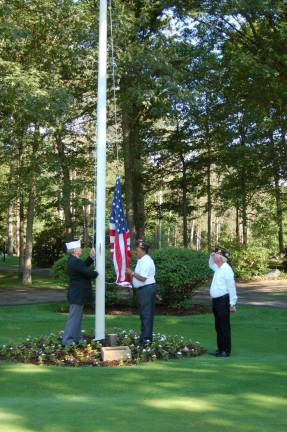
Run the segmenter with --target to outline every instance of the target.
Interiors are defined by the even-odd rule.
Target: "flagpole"
[[[106,187],[105,181],[106,173],[106,100],[107,74],[107,0],[100,0],[99,25],[99,42],[98,65],[98,88],[97,111],[97,159],[96,176],[97,180],[96,195],[96,268],[99,274],[96,281],[95,340],[101,340],[105,338],[105,215],[106,195],[105,191]]]

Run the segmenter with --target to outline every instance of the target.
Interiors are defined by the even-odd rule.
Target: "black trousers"
[[[152,340],[153,329],[153,325],[155,309],[155,304],[156,288],[155,284],[149,284],[151,285],[146,285],[137,289],[137,296],[138,308],[140,317],[141,325],[141,330],[140,341],[144,342],[148,340]]]
[[[229,354],[231,353],[231,336],[230,315],[230,311],[229,294],[224,295],[224,296],[212,299],[212,308],[215,319],[215,327],[217,335],[217,346],[219,352],[225,352]]]

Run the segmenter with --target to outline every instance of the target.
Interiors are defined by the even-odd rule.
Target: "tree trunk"
[[[19,278],[22,279],[23,272],[24,266],[25,245],[25,228],[24,211],[24,207],[23,196],[20,197],[19,210],[19,216],[20,220],[19,229],[19,240],[20,238],[19,251],[20,256],[19,263]]]
[[[141,156],[139,150],[139,142],[137,126],[133,123],[133,129],[130,129],[126,118],[127,114],[123,112],[123,124],[124,146],[124,161],[125,183],[125,192],[127,220],[133,241],[138,238],[144,238],[144,224],[145,220],[144,209],[144,196],[142,172],[143,170]]]
[[[192,248],[194,244],[194,240],[195,228],[195,221],[194,216],[191,223],[190,236],[190,247]]]
[[[21,200],[17,199],[16,206],[16,225],[15,244],[15,250],[16,256],[20,257],[20,201]]]
[[[156,230],[156,247],[159,249],[161,249],[162,245],[162,219],[161,214],[162,196],[162,192],[161,190],[157,192],[156,192],[155,196],[157,208]]]
[[[59,160],[62,172],[62,204],[64,212],[65,222],[65,236],[67,240],[72,239],[74,235],[73,228],[73,224],[71,208],[71,181],[69,168],[65,153],[65,147],[60,134],[58,133],[56,136],[56,142]]]
[[[284,245],[283,226],[283,214],[282,203],[281,192],[279,183],[278,178],[275,178],[275,189],[276,209],[276,216],[277,230],[278,244],[279,254],[283,254],[284,256],[285,249]]]
[[[12,256],[13,254],[13,202],[14,196],[12,187],[13,177],[13,165],[12,167],[13,162],[11,160],[9,168],[8,189],[8,199],[7,220],[7,228],[8,226],[7,235],[7,255]]]
[[[12,200],[13,199],[9,200],[8,211],[8,230],[7,249],[7,255],[12,256],[13,254],[13,204]]]
[[[286,178],[287,172],[287,151],[286,134],[286,129],[285,122],[283,122],[281,128],[281,142],[283,149],[285,157],[285,163],[283,163],[284,170],[285,174],[285,178]]]
[[[208,161],[207,176],[207,233],[208,251],[211,252],[212,244],[212,206],[211,185],[211,168],[210,161]]]
[[[142,147],[139,134],[139,120],[142,108],[134,103],[126,104],[128,99],[127,94],[130,88],[129,84],[130,76],[122,77],[120,85],[120,102],[122,110],[122,124],[123,138],[124,160],[125,186],[124,187],[125,191],[126,207],[127,220],[131,235],[132,245],[135,239],[144,237],[144,226],[145,222],[144,205],[143,171],[142,154]]]
[[[26,236],[26,240],[24,256],[24,261],[22,281],[23,285],[28,285],[32,284],[32,263],[33,241],[33,230],[35,209],[36,189],[36,182],[38,166],[37,161],[37,153],[40,141],[39,127],[35,126],[34,138],[32,146],[31,162],[30,169],[30,178],[29,191],[28,206],[27,215]]]
[[[84,199],[83,206],[83,244],[87,247],[89,247],[91,242],[90,240],[91,240],[89,235],[91,223],[91,205],[89,199]]]
[[[242,231],[243,245],[247,245],[248,241],[248,226],[247,209],[246,202],[244,198],[246,197],[243,197],[242,214]]]
[[[209,102],[207,92],[205,94],[205,116],[204,120],[205,134],[205,140],[207,147],[207,201],[206,205],[207,217],[207,239],[208,251],[211,252],[212,244],[212,200],[211,177],[211,169],[212,165],[211,154],[211,141],[210,137],[209,116]]]
[[[240,240],[240,229],[239,214],[239,209],[240,208],[236,207],[236,238],[239,244]]]
[[[280,158],[280,150],[276,146],[273,136],[273,132],[271,132],[270,137],[272,152],[273,169],[274,179],[274,190],[276,205],[276,221],[277,227],[278,249],[279,253],[284,255],[285,249],[284,245],[283,224],[283,215],[282,200],[280,186],[280,161],[277,159]]]
[[[187,197],[187,187],[186,170],[186,166],[185,161],[183,156],[181,157],[182,167],[182,207],[183,227],[183,245],[186,249],[188,246],[188,227],[187,220],[188,216]]]
[[[215,227],[215,238],[216,244],[219,244],[220,234],[220,224],[221,226],[218,216],[216,216]]]
[[[196,237],[196,249],[197,251],[200,250],[201,246],[201,230],[199,226],[197,226]]]
[[[248,222],[247,209],[246,183],[245,167],[244,166],[245,153],[243,151],[243,156],[244,156],[243,160],[241,162],[242,164],[240,168],[240,174],[241,194],[242,192],[241,199],[241,207],[242,227],[242,235],[243,245],[247,245],[248,241],[248,235],[247,226]],[[246,133],[244,127],[242,122],[241,122],[239,127],[240,137],[240,145],[245,149]]]
[[[31,180],[28,203],[27,219],[26,234],[26,243],[24,257],[24,263],[22,281],[23,285],[28,285],[32,284],[32,262],[33,240],[33,235],[34,213],[35,209],[36,187],[36,180],[35,175],[33,172]]]
[[[130,140],[130,135],[128,119],[128,114],[126,110],[123,110],[122,117],[123,142],[124,152],[124,166],[125,180],[124,187],[125,191],[126,213],[128,226],[131,234],[131,239],[133,244],[135,232],[135,216],[134,212],[133,187],[133,180],[134,176],[133,172],[134,168],[134,156],[132,146]]]

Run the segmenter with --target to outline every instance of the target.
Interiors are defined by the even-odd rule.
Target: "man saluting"
[[[91,303],[93,300],[91,281],[98,276],[98,272],[89,268],[89,267],[94,261],[95,251],[91,249],[89,257],[84,261],[79,258],[82,255],[81,240],[71,242],[66,243],[67,251],[69,255],[67,266],[67,270],[69,278],[68,296],[69,308],[69,316],[66,325],[62,341],[63,345],[70,345],[78,343],[81,338],[81,325],[84,303]]]
[[[230,312],[235,312],[236,310],[235,306],[237,299],[235,283],[233,270],[227,262],[228,252],[222,249],[212,253],[211,254],[209,260],[209,266],[214,272],[214,274],[210,289],[210,295],[212,299],[212,308],[215,319],[215,327],[217,335],[217,351],[213,354],[217,357],[229,357],[231,352],[231,337],[230,316]]]

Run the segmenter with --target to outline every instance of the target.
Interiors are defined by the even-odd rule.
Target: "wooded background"
[[[172,1],[140,0],[113,0],[112,7],[115,59],[118,138],[116,143],[111,66],[109,62],[108,98],[109,102],[107,204],[107,225],[116,173],[121,173],[128,224],[134,237],[143,237],[156,247],[179,246],[210,250],[215,245],[236,241],[244,245],[252,244],[268,248],[270,254],[283,254],[285,250],[287,158],[286,130],[287,96],[287,3],[279,0]],[[82,237],[84,245],[89,245],[93,234],[95,141],[97,84],[98,2],[90,0],[0,0],[0,164],[0,240],[7,250],[20,256],[20,270],[24,283],[31,283],[31,262],[33,251],[41,254],[46,243],[54,251],[61,250],[65,240]],[[116,162],[116,146],[120,152],[118,168]],[[111,39],[109,34],[109,58],[111,62]]]

